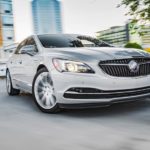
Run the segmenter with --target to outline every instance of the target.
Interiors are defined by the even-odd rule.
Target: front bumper
[[[97,108],[111,106],[112,104],[119,103],[123,103],[127,102],[138,101],[143,100],[150,97],[150,94],[143,94],[141,95],[128,97],[124,97],[119,99],[116,99],[116,98],[106,102],[103,101],[99,102],[83,103],[77,103],[73,104],[75,103],[71,104],[70,102],[70,104],[66,103],[68,104],[64,103],[59,103],[59,107],[62,108],[73,109],[88,108]]]
[[[69,106],[70,107],[74,106],[73,107],[77,106],[78,108],[91,107],[107,106],[112,104],[115,103],[131,101],[136,100],[140,100],[150,96],[150,76],[136,77],[137,78],[132,77],[130,78],[116,77],[112,77],[108,75],[88,74],[79,74],[63,73],[59,73],[54,71],[52,74],[52,78],[54,82],[55,93],[58,103],[63,107]],[[90,91],[89,93],[84,90],[80,92],[80,89],[77,93],[77,91],[68,91],[71,89],[77,89],[75,88],[84,89],[96,89],[96,92]]]

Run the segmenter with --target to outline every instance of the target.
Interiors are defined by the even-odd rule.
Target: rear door
[[[19,44],[15,52],[12,57],[11,57],[9,61],[9,66],[11,67],[9,67],[12,79],[15,80],[15,84],[16,82],[19,87],[18,81],[19,82],[23,79],[21,78],[22,76],[23,69],[22,71],[23,67],[21,57],[20,51],[22,47],[26,44],[26,40],[25,40]]]

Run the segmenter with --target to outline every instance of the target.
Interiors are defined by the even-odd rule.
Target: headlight
[[[60,72],[66,72],[81,73],[95,73],[92,68],[85,64],[81,62],[73,61],[62,59],[53,59],[53,64],[56,69]]]

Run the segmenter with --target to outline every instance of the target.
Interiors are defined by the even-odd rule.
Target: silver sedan
[[[35,102],[42,112],[56,112],[61,108],[80,108],[93,107],[108,106],[114,103],[131,101],[135,100],[139,100],[150,96],[150,54],[147,53],[141,50],[120,48],[117,48],[104,42],[88,36],[67,34],[48,34],[44,35],[38,35],[30,36],[20,43],[12,57],[9,60],[7,64],[7,90],[9,95],[18,95],[22,90],[33,94],[34,96]]]

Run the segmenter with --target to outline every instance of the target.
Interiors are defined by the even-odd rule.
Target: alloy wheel
[[[35,81],[34,88],[35,97],[37,102],[41,107],[45,109],[49,109],[53,108],[56,104],[56,98],[54,94],[54,90],[53,83],[50,76],[48,72],[44,72],[40,74],[39,75],[36,79]]]

